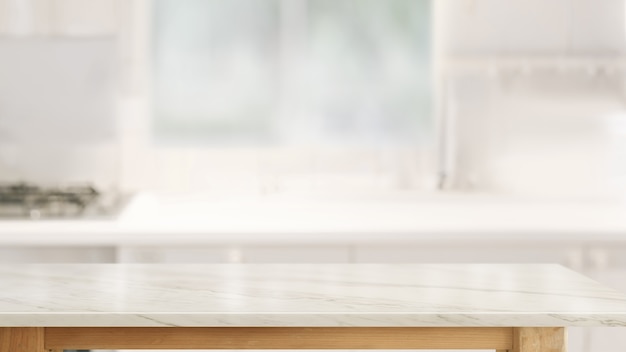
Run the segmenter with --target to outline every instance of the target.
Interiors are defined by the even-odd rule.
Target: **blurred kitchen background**
[[[251,194],[282,192],[416,192],[447,191],[577,198],[618,197],[623,187],[623,136],[626,120],[622,101],[626,26],[623,1],[558,0],[545,4],[533,1],[320,0],[148,1],[1,0],[0,4],[1,116],[0,176],[3,182],[22,181],[48,185],[92,183],[105,192],[165,191],[170,192],[233,192]]]
[[[0,0],[0,262],[559,262],[624,291],[626,285],[626,1],[617,0]],[[626,338],[610,330],[572,329],[570,351],[622,351]]]

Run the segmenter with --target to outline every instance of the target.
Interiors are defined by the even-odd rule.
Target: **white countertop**
[[[461,264],[252,264],[184,265],[158,264],[38,264],[16,265],[0,265],[0,326],[350,326],[626,326],[626,295],[605,287],[579,274],[558,265],[544,264]]]
[[[626,240],[626,203],[618,201],[591,200],[587,201],[507,198],[465,195],[461,196],[407,196],[403,197],[314,199],[282,197],[229,198],[178,197],[143,194],[135,197],[116,220],[0,220],[0,245],[134,245],[138,244],[165,245],[181,244],[302,243],[348,244],[357,243],[388,243],[426,240],[501,240],[505,234],[507,239],[544,241],[577,240],[616,241]]]

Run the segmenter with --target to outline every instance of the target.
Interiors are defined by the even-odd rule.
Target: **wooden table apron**
[[[0,329],[0,352],[41,352],[47,350],[59,352],[65,349],[383,349],[494,349],[499,352],[566,352],[566,329],[562,327],[5,327]]]

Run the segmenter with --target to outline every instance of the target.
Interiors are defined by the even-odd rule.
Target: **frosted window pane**
[[[168,137],[199,137],[216,140],[234,138],[246,140],[266,139],[270,130],[270,119],[275,113],[276,70],[278,11],[277,0],[160,0],[155,2],[154,37],[154,83],[153,100],[157,134]]]
[[[430,110],[429,15],[428,2],[416,0],[309,0],[308,65],[309,81],[307,85],[309,92],[304,110],[315,119],[320,138],[335,139],[356,139],[371,142],[414,141],[429,129]]]
[[[180,138],[197,137],[207,142],[222,141],[300,143],[337,143],[398,144],[415,143],[431,135],[430,0],[160,0],[155,2],[154,53],[154,94],[155,128],[158,136]]]

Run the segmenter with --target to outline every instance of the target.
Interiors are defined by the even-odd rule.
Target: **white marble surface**
[[[19,265],[0,265],[0,326],[626,326],[626,295],[605,287],[579,274],[557,265],[545,264],[469,264],[239,264],[197,265],[141,264],[59,264],[53,265],[37,264]]]

